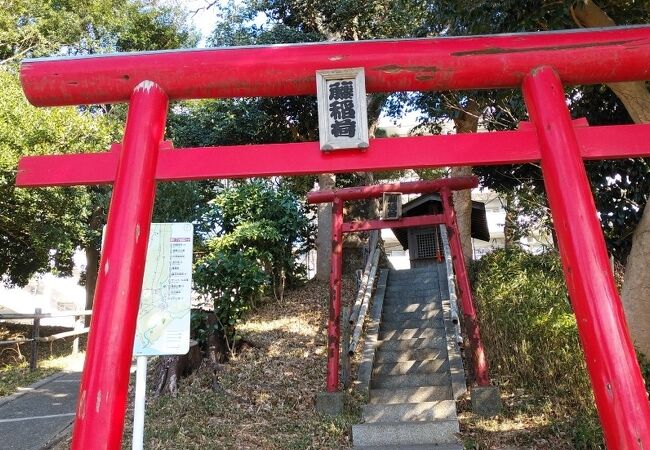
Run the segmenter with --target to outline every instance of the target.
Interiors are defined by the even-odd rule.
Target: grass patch
[[[543,398],[528,394],[524,390],[501,387],[503,410],[499,416],[486,418],[475,415],[471,410],[469,395],[458,403],[458,413],[460,421],[461,436],[466,448],[480,450],[498,448],[557,449],[604,449],[601,428],[594,409],[580,412],[568,410],[564,407],[560,407],[550,398]]]
[[[31,356],[31,343],[0,347],[0,397],[13,394],[21,387],[25,387],[45,377],[60,371],[73,367],[80,369],[83,361],[83,352],[76,355],[71,355],[73,337],[55,340],[51,343],[38,343],[38,369],[32,372],[29,369],[29,360]],[[0,340],[24,339],[31,336],[31,325],[8,323],[0,323]],[[69,329],[61,327],[41,326],[41,336],[47,336]],[[86,336],[81,336],[80,341],[80,349],[84,349]]]
[[[473,265],[472,274],[482,334],[493,380],[501,389],[504,411],[500,416],[490,419],[479,418],[471,413],[468,405],[461,405],[461,423],[469,448],[489,448],[502,445],[523,446],[527,448],[576,448],[593,449],[604,448],[601,429],[597,418],[590,384],[577,332],[575,320],[567,294],[560,259],[553,253],[534,255],[517,249],[496,251],[484,257]]]
[[[283,303],[266,303],[249,315],[245,322],[238,326],[238,333],[251,344],[244,347],[219,369],[220,390],[216,393],[212,388],[212,373],[205,367],[180,382],[177,397],[167,396],[147,399],[145,431],[145,449],[181,448],[186,449],[221,448],[232,449],[334,449],[349,448],[351,424],[358,422],[363,401],[360,395],[353,392],[348,393],[345,414],[335,418],[324,417],[315,412],[315,395],[324,389],[326,366],[326,327],[329,292],[328,283],[311,282],[301,288],[287,292]],[[123,449],[131,448],[132,420],[132,405],[129,406],[124,435]],[[350,280],[346,280],[343,292],[354,295]],[[130,396],[132,400],[134,386],[132,382]]]

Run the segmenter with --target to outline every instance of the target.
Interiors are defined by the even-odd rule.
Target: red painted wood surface
[[[328,327],[328,353],[326,383],[326,389],[329,393],[338,391],[339,379],[339,368],[341,312],[341,289],[343,262],[342,263],[343,241],[343,236],[342,232],[343,224],[343,200],[337,199],[333,202],[332,209],[332,245],[331,260],[330,283],[330,293]]]
[[[90,339],[73,440],[73,448],[119,447],[124,414],[124,397],[128,381],[124,366],[131,351],[144,255],[132,228],[140,224],[140,238],[146,243],[153,199],[153,180],[173,180],[262,176],[531,162],[541,159],[568,285],[607,443],[610,448],[650,448],[650,411],[620,303],[614,287],[582,159],[620,158],[650,156],[650,125],[588,128],[571,124],[560,81],[551,69],[531,71],[542,64],[552,66],[566,85],[650,79],[650,26],[528,34],[415,40],[304,44],[284,46],[178,51],[25,61],[21,69],[22,88],[34,105],[67,105],[132,101],[123,149],[111,153],[21,158],[17,184],[27,186],[115,183],[102,271]],[[322,154],[315,143],[174,150],[160,148],[166,105],[158,88],[131,96],[136,85],[147,78],[159,83],[172,99],[222,97],[307,95],[315,92],[315,70],[364,66],[368,92],[516,87],[524,81],[526,100],[536,128],[523,127],[522,131],[373,140],[367,152],[349,151]],[[337,390],[340,313],[340,247],[343,211],[334,215],[335,244],[333,248],[332,296],[328,326],[328,390]],[[468,330],[472,339],[480,341],[477,328]],[[122,270],[110,269],[109,261],[118,261]],[[341,208],[341,199],[335,200],[335,208]]]
[[[168,102],[166,94],[152,82],[144,82],[134,90],[129,108],[122,150],[118,153],[119,165],[112,195],[93,305],[93,312],[83,373],[81,380],[72,444],[72,449],[81,450],[101,448],[117,449],[121,447],[133,346],[155,194],[155,175],[156,161],[164,131]]]
[[[461,308],[464,318],[463,322],[467,335],[472,356],[472,367],[475,380],[478,386],[490,386],[490,382],[488,365],[480,332],[479,323],[463,254],[459,231],[451,192],[448,188],[444,188],[441,195],[449,242],[453,265],[457,283],[456,283],[460,299]]]
[[[152,52],[55,59],[25,60],[21,68],[21,79],[26,96],[32,104],[39,106],[73,105],[95,103],[127,102],[135,86],[142,80],[153,80],[162,86],[171,99],[308,95],[316,94],[315,70],[360,67],[365,68],[367,92],[422,91],[436,90],[511,87],[519,86],[525,74],[542,63],[554,66],[566,84],[581,84],[650,79],[650,26],[615,27],[598,30],[576,30],[539,33],[338,43],[324,43]]]
[[[372,139],[369,150],[363,152],[356,150],[321,153],[318,142],[281,144],[169,149],[169,144],[161,149],[156,175],[158,181],[234,178],[265,176],[329,173],[470,165],[512,164],[538,161],[541,157],[535,130],[529,128],[520,131],[477,133],[397,138]],[[21,186],[35,186],[109,184],[116,178],[119,144],[116,151],[108,152],[60,155],[30,156],[20,158],[16,185]],[[605,158],[609,159],[650,156],[650,124],[588,127],[576,127],[576,133],[583,158],[588,160]]]
[[[556,72],[549,66],[532,71],[525,79],[523,89],[526,104],[539,136],[542,155],[542,171],[557,237],[567,285],[574,311],[607,447],[613,449],[650,449],[650,405],[628,330],[620,298],[615,285],[600,224],[576,136],[572,127],[562,84]]]
[[[332,202],[336,197],[346,201],[380,197],[387,192],[399,192],[403,194],[437,192],[444,188],[452,190],[460,190],[473,188],[478,186],[478,178],[470,176],[466,177],[443,178],[434,180],[388,183],[376,185],[345,188],[333,190],[315,191],[308,193],[307,197],[308,203],[315,203]]]
[[[347,222],[343,224],[343,232],[345,233],[384,229],[391,228],[389,229],[416,227],[441,224],[445,223],[445,217],[441,214],[437,214],[433,215],[425,215],[409,217],[404,217],[398,220],[372,220]]]

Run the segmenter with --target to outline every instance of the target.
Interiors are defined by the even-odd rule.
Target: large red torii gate
[[[562,85],[643,80],[650,79],[650,26],[575,31],[452,38],[308,44],[143,53],[24,61],[21,70],[23,88],[32,105],[45,106],[130,102],[123,142],[107,153],[21,158],[17,180],[18,186],[33,186],[114,183],[95,299],[95,304],[74,429],[73,448],[119,448],[122,434],[130,364],[156,181],[279,175],[461,165],[500,164],[541,161],[567,283],[605,437],[609,448],[650,448],[650,407],[607,257],[604,241],[582,159],[617,158],[650,156],[650,125],[591,127],[571,122]],[[316,143],[283,144],[176,150],[162,140],[169,100],[189,98],[300,95],[316,93],[315,70],[364,67],[368,92],[522,87],[533,126],[513,132],[371,140],[368,151],[346,150],[323,154]]]

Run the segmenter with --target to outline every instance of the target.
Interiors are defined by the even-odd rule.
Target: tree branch
[[[645,81],[637,81],[635,82],[630,82],[608,83],[607,85],[614,93],[624,105],[630,116],[635,123],[650,123],[650,95]],[[578,0],[570,8],[571,16],[578,26],[587,28],[596,27],[610,27],[616,25],[614,21],[597,5],[592,0]]]

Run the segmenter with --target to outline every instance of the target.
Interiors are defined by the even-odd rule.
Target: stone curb
[[[362,358],[359,366],[358,373],[359,388],[365,395],[369,392],[375,354],[377,343],[383,305],[388,275],[388,270],[381,269],[377,287],[375,292],[369,325],[367,329]]]

